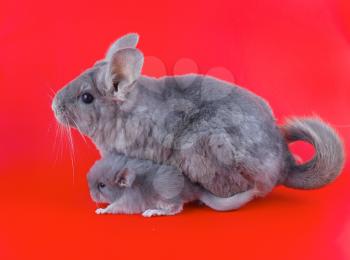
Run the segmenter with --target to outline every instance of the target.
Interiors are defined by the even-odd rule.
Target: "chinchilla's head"
[[[124,36],[113,43],[107,52],[105,59],[98,62],[91,68],[88,69],[75,79],[70,82],[55,95],[52,106],[56,119],[62,124],[77,128],[83,133],[89,136],[93,136],[97,130],[102,128],[104,124],[112,118],[116,118],[120,104],[125,100],[127,95],[132,89],[141,73],[143,62],[143,55],[136,47],[138,40],[138,34],[131,33]]]
[[[135,179],[136,174],[133,170],[126,167],[126,165],[128,158],[123,155],[110,154],[96,162],[90,170],[87,176],[90,193],[91,197],[95,202],[102,203],[111,203],[115,201],[122,196],[127,189],[131,189]]]

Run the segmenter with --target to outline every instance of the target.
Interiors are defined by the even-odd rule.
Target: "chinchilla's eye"
[[[118,92],[119,88],[119,82],[113,82],[113,87],[116,92]]]
[[[98,182],[98,187],[102,189],[103,188],[106,186],[104,183],[100,182],[99,184]]]
[[[86,104],[89,104],[93,102],[94,98],[91,94],[86,92],[87,93],[83,93],[81,96],[81,100]]]

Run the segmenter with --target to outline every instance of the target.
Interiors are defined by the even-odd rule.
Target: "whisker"
[[[55,119],[55,134],[53,148],[52,148],[54,155],[54,160],[53,165],[56,165],[58,160],[62,160],[63,156],[63,153],[65,145],[64,130],[62,124],[58,123]],[[47,84],[47,88],[49,91],[47,94],[50,103],[52,103],[54,98],[55,97],[57,92],[50,86],[52,84]],[[51,130],[52,126],[52,123],[49,129]]]
[[[52,144],[51,149],[52,147],[51,153],[50,155],[54,154],[55,150],[57,134],[57,127],[55,123],[51,121],[49,121],[49,124],[47,129],[45,141],[46,140],[52,139],[50,138],[50,134],[53,130],[56,126],[55,131],[56,129],[55,134],[54,142]]]
[[[57,128],[58,132],[57,131],[58,135],[57,150],[57,155],[56,159],[58,160],[60,158],[62,150],[62,142],[63,144],[62,135],[62,129],[60,124],[56,125],[59,127]]]
[[[54,139],[53,152],[55,155],[54,161],[53,165],[56,165],[58,160],[59,152],[60,152],[59,149],[59,144],[58,140],[59,142],[60,132],[60,124],[57,123],[56,126],[55,137]]]
[[[56,92],[51,88],[48,89],[52,92],[51,93],[47,93],[47,95],[49,99],[50,102],[52,103],[53,100],[56,95]]]
[[[76,128],[78,131],[78,132],[84,141],[86,145],[87,143],[86,139],[79,127],[75,120],[71,117],[68,118],[71,119],[76,127]]]
[[[60,159],[61,161],[63,157],[64,143],[65,139],[64,138],[64,132],[63,127],[60,123],[59,126],[59,141],[60,139],[59,148]]]
[[[57,92],[55,90],[54,91],[52,87],[49,87],[49,91],[50,90],[52,95],[55,96]]]
[[[70,151],[70,155],[72,167],[73,175],[73,183],[74,185],[75,173],[75,158],[74,145],[71,130],[72,129],[66,126],[65,125],[65,129],[68,139],[68,140]],[[67,121],[66,119],[65,117],[65,121]]]

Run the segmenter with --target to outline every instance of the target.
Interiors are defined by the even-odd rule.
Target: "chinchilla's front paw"
[[[107,213],[106,209],[102,208],[99,208],[95,210],[95,213],[98,214],[106,214]]]
[[[146,217],[161,216],[169,215],[173,215],[174,214],[166,210],[160,209],[147,209],[149,210],[145,210],[142,214],[142,216]]]
[[[159,214],[159,210],[153,209],[149,209],[145,211],[142,213],[142,216],[147,217],[158,216]]]

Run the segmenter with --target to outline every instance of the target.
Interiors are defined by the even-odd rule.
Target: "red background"
[[[335,126],[345,141],[349,153],[350,125],[350,2],[346,0],[317,0],[259,1],[255,0],[177,1],[157,0],[144,1],[78,1],[1,0],[0,5],[0,204],[0,259],[74,258],[78,257],[106,259],[135,258],[174,258],[261,259],[350,259],[350,242],[349,163],[345,168],[341,177],[329,187],[313,191],[300,191],[278,187],[264,199],[257,200],[236,212],[221,213],[196,206],[187,206],[183,213],[174,217],[146,218],[139,216],[98,216],[94,214],[95,204],[90,201],[85,174],[99,154],[89,140],[85,143],[74,130],[75,154],[74,175],[67,140],[56,135],[57,126],[50,108],[52,90],[56,91],[103,56],[110,43],[127,32],[136,31],[142,36],[139,46],[147,58],[143,73],[150,75],[157,75],[196,71],[205,74],[209,71],[255,92],[268,100],[280,122],[288,116],[317,114]],[[295,148],[304,158],[311,155],[310,147],[300,146]]]

